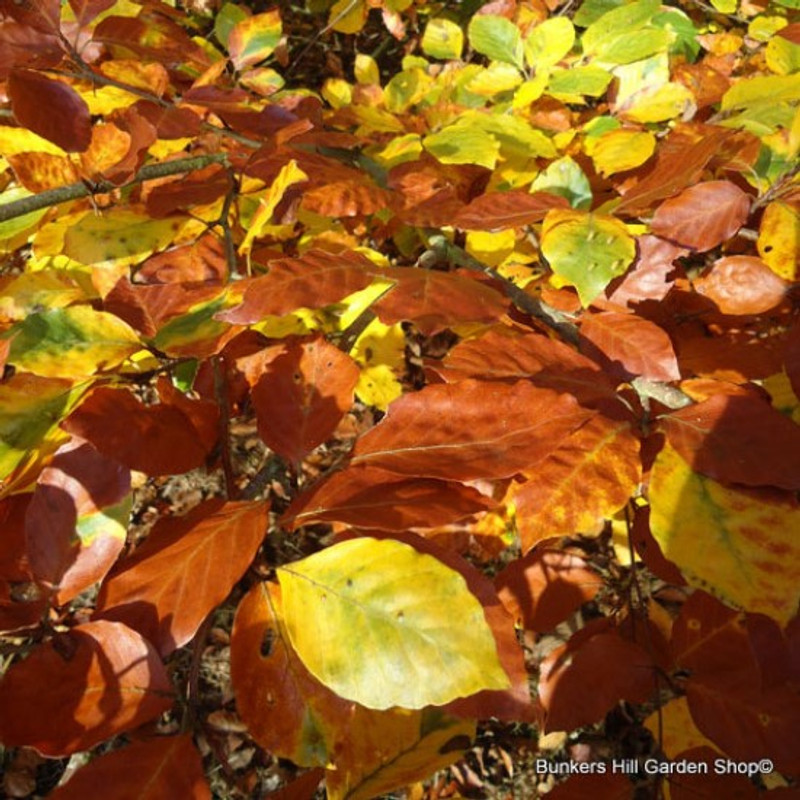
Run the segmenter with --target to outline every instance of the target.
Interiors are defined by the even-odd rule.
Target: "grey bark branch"
[[[148,165],[142,167],[132,180],[121,186],[105,181],[94,184],[80,182],[52,189],[0,205],[0,222],[4,222],[39,210],[77,199],[93,195],[106,193],[154,179],[196,171],[215,163],[227,164],[227,153],[216,153]]]

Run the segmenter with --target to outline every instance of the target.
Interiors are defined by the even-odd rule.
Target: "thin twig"
[[[93,184],[81,182],[51,189],[0,205],[0,222],[4,222],[33,212],[73,200],[122,189],[154,179],[196,171],[215,163],[228,164],[228,157],[227,153],[214,153],[146,165],[128,182],[120,186],[104,180]]]
[[[230,413],[227,386],[223,370],[224,366],[219,356],[212,357],[215,396],[219,409],[219,429],[220,452],[222,464],[226,497],[229,501],[234,499],[238,493],[233,466],[231,451],[230,424]]]

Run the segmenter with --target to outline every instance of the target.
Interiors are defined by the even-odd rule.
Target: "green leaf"
[[[636,249],[635,241],[621,222],[613,217],[579,211],[555,209],[548,212],[543,225],[541,248],[551,268],[561,283],[576,286],[583,307],[587,307],[606,287],[612,279],[624,273],[635,257]]]
[[[80,378],[115,367],[142,347],[137,333],[120,319],[112,314],[95,310],[88,306],[74,306],[30,315],[25,320],[11,328],[4,338],[13,337],[8,361],[19,369],[46,377]]]
[[[660,0],[639,0],[635,2],[626,4],[607,12],[589,26],[584,33],[581,40],[583,48],[585,54],[600,57],[604,50],[614,46],[618,39],[629,37],[647,24],[660,9]]]
[[[463,577],[437,559],[401,542],[364,537],[346,541],[278,570],[286,628],[293,647],[311,674],[339,695],[372,709],[386,709],[396,706],[412,709],[441,704],[488,689],[506,689],[511,684],[499,661],[495,641],[478,600],[470,592]]]
[[[223,46],[227,48],[230,34],[236,24],[248,18],[249,15],[246,9],[232,3],[225,3],[217,15],[214,22],[214,33],[217,39]]]
[[[594,66],[585,66],[556,70],[552,73],[547,88],[547,93],[562,102],[581,104],[585,103],[585,96],[600,97],[606,90],[613,76],[607,70]]]
[[[460,59],[463,48],[464,38],[462,28],[454,22],[444,18],[433,18],[427,24],[422,41],[423,52],[430,57],[445,60]]]
[[[523,64],[523,47],[520,32],[516,25],[504,17],[493,15],[476,15],[471,19],[468,29],[469,42],[476,51],[494,60],[512,64],[521,68]]]

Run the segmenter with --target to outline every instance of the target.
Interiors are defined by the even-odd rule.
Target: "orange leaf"
[[[661,418],[661,425],[666,431],[669,442],[691,466],[693,470],[720,481],[748,486],[774,486],[792,491],[800,490],[800,428],[765,401],[753,396],[718,394],[703,402],[674,412]]]
[[[541,221],[551,208],[568,208],[569,204],[566,198],[545,192],[530,193],[524,190],[511,190],[506,192],[493,192],[479,196],[459,212],[455,219],[455,225],[462,229],[491,231],[525,226]]]
[[[266,316],[285,314],[304,307],[317,308],[337,302],[350,294],[365,288],[371,283],[375,269],[374,265],[363,256],[354,252],[344,252],[336,255],[320,250],[311,250],[300,257],[289,259],[277,259],[270,262],[268,274],[248,281],[242,304],[230,310],[218,314],[217,318],[236,324],[251,324],[259,321]]]
[[[19,183],[32,192],[40,192],[70,184],[78,180],[78,174],[68,157],[42,152],[30,152],[7,156]]]
[[[391,208],[395,203],[395,197],[392,193],[373,185],[357,180],[349,180],[323,184],[304,193],[301,205],[305,209],[322,216],[335,217],[352,217],[373,214],[384,209]]]
[[[508,308],[508,301],[502,294],[476,279],[459,274],[415,268],[390,268],[380,273],[397,283],[373,305],[372,309],[383,323],[389,325],[404,321],[412,321],[423,334],[430,336],[459,322],[480,323],[491,323],[501,318]]]
[[[672,381],[680,379],[680,371],[672,343],[667,333],[655,323],[632,314],[602,312],[585,316],[581,324],[581,334],[591,345],[590,349],[600,352],[600,360],[607,363],[607,371],[626,381],[635,376],[641,376],[658,381]]]
[[[508,477],[532,467],[556,449],[566,438],[590,419],[593,413],[579,407],[572,396],[538,388],[522,381],[511,384],[465,380],[455,384],[431,385],[418,392],[403,396],[390,405],[387,416],[357,441],[352,464],[369,464],[406,475],[458,480],[489,479]]]
[[[103,584],[97,602],[96,617],[123,622],[149,638],[164,657],[191,640],[208,613],[222,602],[247,569],[266,533],[268,505],[264,503],[225,503],[220,500],[205,501],[184,517],[162,519],[134,554],[120,563]]]
[[[516,509],[517,523],[524,553],[543,538],[554,536],[569,536],[577,533],[596,534],[604,522],[629,501],[641,479],[639,444],[627,421],[612,420],[602,415],[597,415],[567,439],[533,470],[525,470],[526,482],[510,487],[510,497]]]
[[[786,296],[787,284],[770,269],[761,259],[750,256],[731,256],[719,259],[712,266],[709,272],[693,283],[696,291],[714,301],[722,313],[740,315],[763,313],[779,304]]]
[[[173,401],[145,407],[130,391],[99,386],[89,397],[61,426],[69,432],[88,440],[101,452],[133,469],[152,475],[180,474],[202,465],[216,441],[216,423],[218,408],[209,402],[187,400],[187,404],[180,408]]]
[[[677,196],[662,203],[657,210],[651,224],[652,232],[676,243],[702,252],[712,249],[732,237],[747,220],[750,210],[750,197],[736,185],[728,181],[709,181],[687,188]]]
[[[69,85],[46,77],[42,74],[28,70],[14,69],[9,75],[7,89],[15,118],[22,125],[68,152],[81,152],[87,149],[91,140],[92,130],[91,116],[85,102]]]
[[[495,586],[504,605],[526,631],[545,632],[551,631],[583,604],[592,600],[603,584],[601,576],[589,568],[586,562],[577,555],[545,548],[536,548],[501,571],[495,578]]]
[[[205,778],[202,760],[192,741],[191,733],[174,736],[164,736],[137,742],[94,759],[74,773],[67,783],[56,788],[48,797],[52,800],[79,800],[107,795],[110,786],[114,786],[113,795],[115,800],[161,800],[168,797],[184,800],[211,800],[211,793]]]
[[[36,580],[53,588],[57,604],[62,605],[104,577],[124,547],[130,509],[130,473],[118,463],[101,455],[88,444],[73,440],[58,450],[49,466],[42,471],[26,515],[26,532],[28,557]]]
[[[417,527],[435,527],[458,521],[474,514],[494,508],[497,503],[476,490],[458,483],[427,479],[404,479],[396,474],[368,466],[354,466],[335,473],[296,497],[281,519],[281,523],[293,529],[311,522],[326,522],[337,521],[356,527],[392,531],[401,531]]]
[[[158,717],[172,706],[172,683],[154,648],[146,639],[123,624],[105,621],[94,621],[80,625],[44,644],[37,646],[26,659],[11,666],[0,683],[0,740],[7,746],[29,746],[48,756],[62,756],[89,749],[103,741]],[[35,709],[46,709],[46,713],[31,713]]]
[[[354,397],[353,393],[359,378],[359,370],[352,358],[319,336],[313,340],[302,342],[295,340],[285,346],[283,353],[270,361],[252,391],[252,398],[257,417],[259,434],[269,447],[283,457],[297,464],[309,453],[332,436],[339,422],[352,405]]]

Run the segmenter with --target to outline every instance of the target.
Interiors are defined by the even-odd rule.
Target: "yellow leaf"
[[[70,277],[61,272],[53,270],[35,272],[25,272],[3,287],[3,294],[0,298],[0,320],[19,321],[44,308],[48,309],[61,308],[84,298],[84,294]]]
[[[464,35],[461,27],[454,22],[444,18],[431,18],[427,25],[422,40],[422,48],[424,53],[430,57],[445,60],[454,60],[460,58],[463,49]]]
[[[694,106],[694,96],[689,89],[679,83],[669,82],[653,90],[647,89],[633,97],[630,103],[623,109],[618,109],[619,115],[626,119],[641,123],[648,123],[661,122],[681,116]]]
[[[259,206],[250,222],[245,238],[238,249],[240,254],[250,253],[253,241],[263,234],[264,229],[269,223],[275,209],[289,187],[294,184],[308,180],[308,176],[297,166],[297,162],[293,159],[282,167],[276,178],[260,201]]]
[[[510,682],[499,661],[494,638],[478,599],[468,590],[464,577],[438,560],[398,541],[366,537],[347,540],[278,570],[286,627],[293,647],[311,674],[339,695],[372,709],[415,708],[438,705],[488,689],[509,689]],[[455,614],[460,622],[458,636],[453,635],[452,622]]]
[[[390,403],[402,394],[402,385],[395,374],[405,366],[405,336],[400,322],[389,327],[375,318],[357,339],[351,354],[362,369],[355,392],[362,402],[385,411]]]
[[[698,729],[690,712],[687,698],[683,696],[672,700],[648,717],[644,724],[653,734],[657,741],[660,733],[660,747],[667,759],[673,759],[680,753],[690,749],[701,747],[710,747],[718,752],[719,748]]]
[[[338,32],[349,34],[358,33],[363,27],[367,19],[368,9],[364,0],[339,0],[330,8],[328,23],[329,27]]]
[[[491,62],[489,66],[479,73],[466,84],[468,91],[483,97],[489,97],[516,89],[522,83],[523,78],[518,69],[512,65],[499,62]]]
[[[382,166],[388,169],[408,161],[413,161],[418,160],[423,150],[419,134],[407,134],[393,139],[381,150],[373,155],[374,159]]]
[[[495,232],[475,231],[467,232],[465,248],[468,253],[486,265],[494,267],[502,263],[514,250],[516,238],[514,228]]]
[[[273,10],[247,17],[237,22],[233,27],[230,33],[227,44],[231,59],[237,70],[242,70],[264,60],[273,53],[280,40],[282,32],[282,25],[279,10]]]
[[[528,65],[535,70],[545,70],[561,61],[571,50],[575,41],[575,30],[571,20],[566,16],[548,18],[533,29],[524,42],[525,59]]]
[[[670,445],[666,445],[659,454],[652,469],[649,492],[651,506],[650,523],[651,529],[665,556],[678,566],[689,583],[714,595],[727,604],[750,612],[767,614],[784,626],[796,614],[800,595],[800,514],[794,503],[765,493],[728,487],[695,472]]]
[[[602,175],[607,176],[637,167],[644,163],[651,157],[655,150],[656,140],[652,133],[648,131],[639,131],[627,129],[618,129],[603,134],[594,142],[591,155],[596,168]]]
[[[31,315],[11,328],[3,337],[12,339],[8,362],[24,371],[47,377],[82,378],[116,366],[142,346],[138,336],[134,330],[119,318],[107,312],[97,311],[89,306],[74,306],[64,309],[55,309]]]
[[[787,75],[800,70],[800,45],[780,36],[773,36],[767,45],[765,52],[765,60],[771,71],[780,75]]]
[[[500,149],[500,145],[496,138],[479,126],[459,123],[446,127],[442,131],[426,136],[423,142],[424,148],[443,164],[473,164],[491,169],[495,167]]]
[[[66,152],[59,147],[25,128],[14,128],[0,124],[0,152],[6,157],[22,153],[41,152],[61,156],[67,156]]]
[[[457,719],[443,714],[437,709],[410,711],[399,709],[378,712],[356,707],[343,742],[337,750],[335,766],[326,773],[326,788],[328,800],[370,800],[428,777],[434,772],[445,768],[460,758],[475,734],[476,725],[474,721]]]
[[[335,109],[343,108],[349,106],[352,101],[352,93],[353,87],[345,80],[338,78],[329,78],[324,82],[321,92],[325,100]]]
[[[780,277],[789,281],[797,280],[800,275],[798,267],[800,263],[800,210],[780,201],[768,204],[762,217],[757,244],[757,249],[762,260]]]
[[[380,86],[380,75],[377,63],[371,56],[361,53],[356,54],[354,69],[356,80],[359,84]]]

